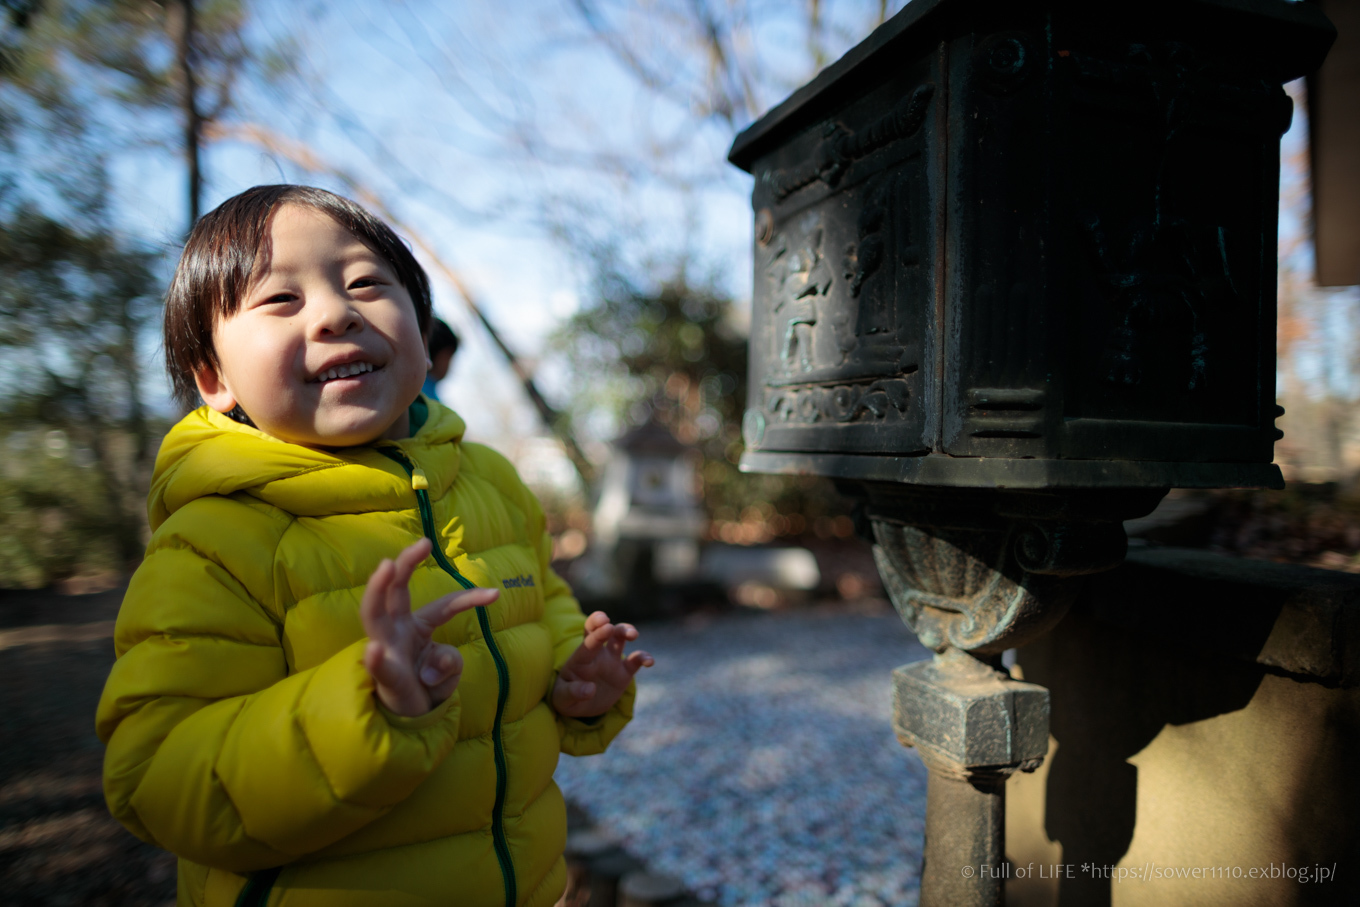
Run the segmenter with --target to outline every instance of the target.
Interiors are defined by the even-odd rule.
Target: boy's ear
[[[204,366],[194,372],[195,382],[200,395],[211,408],[221,413],[227,413],[236,407],[237,402],[233,394],[215,369],[210,366]]]

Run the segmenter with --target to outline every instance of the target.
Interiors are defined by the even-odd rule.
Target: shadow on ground
[[[94,713],[102,686],[113,662],[111,631],[122,588],[91,595],[62,595],[51,592],[0,592],[0,891],[5,905],[76,905],[80,907],[165,905],[175,898],[175,860],[169,853],[140,842],[110,817],[104,803],[100,779],[103,748],[94,732]]]

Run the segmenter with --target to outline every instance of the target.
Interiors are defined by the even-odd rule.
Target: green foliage
[[[159,286],[153,272],[154,254],[128,247],[106,232],[81,232],[25,206],[0,223],[0,432],[7,436],[0,487],[3,523],[0,532],[0,585],[41,585],[71,573],[106,568],[137,557],[143,542],[142,504],[154,428],[144,411],[140,344],[159,311]]]
[[[8,48],[5,59],[11,61],[6,71],[13,82],[34,93],[46,85],[52,98],[59,92],[88,101],[97,96],[147,111],[177,114],[183,102],[183,78],[175,44],[185,10],[177,0],[46,0],[40,3],[7,0],[12,7],[10,31],[21,37],[0,44]],[[233,109],[244,76],[272,77],[287,70],[287,47],[253,47],[245,37],[249,8],[240,0],[198,0],[194,4],[194,30],[189,62],[197,90],[197,112],[204,120],[213,120]],[[143,142],[149,138],[148,125],[143,119],[135,130]],[[167,140],[176,144],[181,137],[176,133]]]
[[[143,418],[140,389],[141,369],[136,344],[159,311],[158,284],[152,270],[155,258],[151,253],[127,248],[108,232],[81,232],[25,206],[0,224],[0,348],[5,352],[0,370],[0,410],[18,419],[60,418],[59,413],[87,422],[134,421]]]
[[[654,419],[669,427],[685,442],[700,444],[710,456],[721,456],[738,435],[733,423],[739,420],[744,396],[746,356],[745,341],[731,325],[731,303],[711,288],[692,287],[683,276],[664,282],[648,292],[617,276],[600,282],[598,299],[568,320],[553,336],[550,344],[563,355],[572,370],[574,413],[592,418],[604,414],[635,425]]]
[[[21,199],[41,196],[50,212],[60,209],[64,218],[86,222],[100,217],[107,188],[104,153],[98,138],[91,131],[87,107],[77,100],[70,77],[51,65],[44,25],[47,2],[23,3],[6,3],[6,13],[0,21],[0,209],[11,215]]]
[[[129,521],[106,486],[91,449],[71,446],[69,435],[59,430],[33,429],[0,433],[0,588],[37,588],[67,576],[122,569],[128,558],[120,539],[129,529]],[[131,539],[140,542],[140,535],[134,532]]]
[[[178,111],[183,103],[182,72],[173,47],[184,13],[184,4],[175,0],[48,0],[49,11],[42,22],[49,32],[48,45],[68,53],[73,60],[100,73],[103,94],[129,107],[153,111]],[[205,121],[214,121],[234,109],[245,76],[268,80],[288,71],[288,46],[253,46],[245,37],[249,6],[239,0],[197,0],[193,4],[193,41],[189,60],[197,90],[196,105],[198,115]],[[174,147],[182,137],[176,134],[167,140]]]
[[[22,37],[29,27],[40,4],[40,0],[0,0],[0,77],[12,76],[19,68],[22,55]]]
[[[41,585],[74,573],[123,566],[140,555],[145,535],[144,502],[159,425],[146,411],[143,364],[155,345],[161,293],[158,252],[119,237],[110,227],[107,158],[159,147],[197,159],[196,144],[186,140],[185,122],[210,122],[234,108],[245,78],[269,78],[285,70],[275,48],[254,48],[245,40],[246,4],[238,0],[197,0],[192,30],[184,27],[188,5],[178,0],[0,0],[0,444],[0,553],[0,585]],[[197,89],[191,106],[184,90],[189,83]]]
[[[2,0],[8,13],[0,22],[0,151],[20,178],[0,178],[0,186],[22,184],[28,198],[35,183],[45,183],[43,194],[67,202],[63,217],[101,213],[108,195],[104,166],[106,157],[162,151],[181,157],[188,174],[199,173],[201,144],[225,116],[243,110],[242,97],[253,87],[269,84],[292,72],[293,44],[287,39],[265,44],[248,40],[249,5],[241,0]],[[197,196],[202,180],[192,177],[190,193]],[[53,204],[45,203],[48,214],[57,213]]]
[[[575,420],[618,431],[653,420],[667,427],[682,441],[698,448],[704,459],[701,472],[706,509],[716,521],[755,520],[777,526],[773,534],[797,534],[819,517],[847,514],[849,505],[825,479],[741,474],[737,467],[743,448],[740,426],[747,399],[747,339],[737,325],[732,301],[712,285],[694,285],[683,272],[648,287],[612,271],[597,279],[595,298],[556,331],[549,344],[565,361],[570,372],[571,412]],[[784,514],[800,519],[773,521]]]

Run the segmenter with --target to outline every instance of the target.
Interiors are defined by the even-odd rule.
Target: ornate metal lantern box
[[[1275,363],[1275,258],[1280,138],[1293,109],[1280,85],[1317,65],[1333,32],[1317,11],[1281,0],[1215,0],[1074,2],[914,0],[899,15],[738,137],[729,160],[755,175],[755,281],[744,469],[941,486],[1055,488],[1279,485],[1272,461]]]
[[[737,138],[729,159],[755,176],[755,277],[743,470],[828,475],[867,500],[879,569],[894,606],[936,657],[894,671],[894,730],[930,768],[921,903],[927,907],[1002,903],[1005,779],[1042,763],[1048,744],[1048,691],[1002,671],[1001,653],[1052,628],[1075,598],[1083,575],[1116,566],[1126,554],[1122,520],[1148,512],[1168,487],[1280,486],[1274,464],[1275,282],[1280,139],[1293,113],[1282,84],[1317,67],[1336,33],[1315,7],[1276,0],[912,0],[901,13]]]

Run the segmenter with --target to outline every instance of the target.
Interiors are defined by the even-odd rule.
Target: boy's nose
[[[353,300],[342,294],[329,292],[316,299],[316,316],[313,323],[313,330],[320,335],[341,335],[364,327],[364,320]]]

